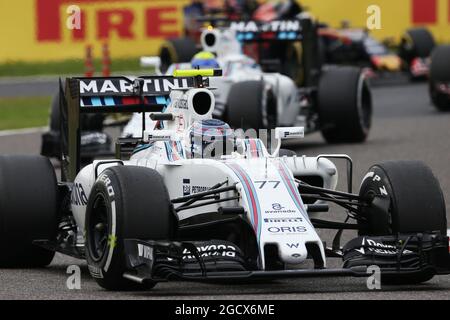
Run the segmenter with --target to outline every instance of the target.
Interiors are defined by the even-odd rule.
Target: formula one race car
[[[440,46],[435,49],[432,54],[431,61],[431,69],[429,81],[429,90],[432,102],[437,109],[443,111],[450,110],[450,46]]]
[[[379,41],[370,35],[367,29],[350,27],[347,21],[343,21],[342,28],[333,28],[324,23],[316,21],[318,34],[318,50],[316,58],[322,63],[357,66],[367,68],[367,74],[375,78],[395,72],[404,72],[413,80],[423,80],[428,76],[431,52],[435,46],[435,41],[432,34],[426,28],[415,28],[407,30],[401,37],[401,41],[395,45],[391,40],[389,46]],[[184,37],[167,39],[160,49],[160,54],[163,72],[173,63],[189,62],[199,49],[198,44],[201,38],[201,29],[207,26],[226,26],[231,22],[252,21],[256,23],[298,19],[299,15],[309,14],[298,1],[292,0],[286,1],[272,1],[257,5],[252,1],[245,1],[241,6],[239,2],[227,1],[213,9],[208,6],[196,3],[188,6],[184,9],[185,28]],[[278,60],[280,65],[278,71],[293,78],[299,86],[303,81],[298,75],[298,69],[302,67],[302,50],[300,46],[287,42],[270,43],[266,40],[264,46],[260,47],[255,55],[251,50],[251,45],[244,49],[250,49],[247,53],[265,68],[264,60]],[[396,47],[395,51],[389,48]]]
[[[154,76],[131,79],[125,77],[68,79],[61,109],[68,117],[63,154],[62,181],[58,184],[51,163],[43,156],[0,156],[0,220],[2,224],[0,267],[43,267],[51,262],[55,251],[87,260],[89,271],[101,287],[111,290],[147,289],[162,281],[179,280],[200,281],[258,279],[317,276],[367,276],[369,266],[377,265],[381,271],[381,281],[385,283],[417,283],[429,280],[435,275],[450,273],[445,204],[439,184],[429,168],[420,162],[410,161],[385,162],[372,167],[363,179],[359,193],[352,193],[352,163],[349,157],[342,155],[297,156],[280,149],[281,140],[304,136],[301,127],[275,128],[277,143],[271,154],[259,139],[240,137],[223,121],[211,119],[215,96],[207,89],[209,81],[202,76],[220,74],[220,70],[197,70],[193,77]],[[145,128],[140,139],[118,139],[116,159],[97,161],[81,169],[79,122],[80,113],[142,112],[143,120],[148,115],[158,123],[152,128]],[[335,158],[348,160],[348,191],[336,191],[338,173],[335,165],[330,161]],[[329,210],[328,203],[334,203],[344,208],[348,214],[344,222],[326,221],[318,214]],[[321,228],[339,230],[331,248],[327,247],[316,231]],[[358,236],[343,247],[339,244],[340,234],[346,229],[358,231]],[[343,258],[343,268],[326,269],[328,257]]]
[[[223,77],[210,79],[216,101],[214,117],[226,121],[235,129],[272,129],[278,126],[303,126],[306,134],[320,130],[328,143],[357,142],[364,142],[368,136],[371,126],[372,106],[371,92],[363,73],[359,68],[328,66],[323,68],[317,58],[317,27],[309,17],[300,17],[295,20],[279,20],[266,23],[246,22],[234,22],[227,28],[209,28],[202,31],[201,42],[204,51],[196,55],[191,62],[173,64],[167,69],[170,74],[175,70],[188,68],[219,67],[224,69]],[[264,72],[262,66],[242,52],[242,42],[250,42],[259,44],[267,42],[274,43],[295,43],[302,42],[303,50],[301,74],[303,84],[299,89],[294,80],[278,72]],[[104,123],[90,119],[103,119],[101,115],[83,115],[81,127],[83,131],[81,154],[86,163],[98,156],[107,155],[111,147],[111,138],[103,131]],[[50,131],[43,134],[42,154],[51,157],[61,157],[59,121],[53,120],[60,118],[58,98],[54,98],[52,109]],[[143,130],[139,115],[135,115],[125,127],[122,136],[139,136]],[[143,57],[145,63],[148,59],[158,70],[162,61]],[[93,128],[90,123],[96,124]]]
[[[355,65],[368,68],[373,71],[375,76],[381,72],[406,72],[412,80],[427,78],[429,71],[429,58],[435,45],[434,39],[431,33],[427,30],[423,28],[408,29],[402,37],[398,52],[394,52],[385,45],[371,36],[366,29],[351,28],[347,27],[339,29],[329,28],[324,26],[319,29],[322,59],[328,63],[350,65]]]
[[[200,41],[202,29],[208,26],[216,27],[219,26],[226,26],[232,21],[245,21],[268,22],[279,20],[295,19],[297,15],[303,11],[302,8],[296,0],[280,1],[270,1],[262,4],[258,1],[254,0],[232,1],[225,0],[221,1],[194,1],[183,9],[184,19],[184,31],[182,37],[167,39],[160,48],[159,53],[162,64],[162,70],[165,71],[172,63],[189,62],[198,51],[198,45]],[[280,59],[286,72],[288,68],[292,66],[292,60],[295,59],[299,62],[297,49],[292,47],[289,43],[282,44],[278,43],[275,47],[267,47],[263,54],[265,58],[270,57]],[[290,60],[290,63],[283,63]]]
[[[311,18],[306,16],[291,20],[278,20],[260,23],[254,21],[244,22],[231,22],[228,28],[207,28],[201,33],[200,42],[204,51],[196,55],[190,63],[174,63],[167,69],[170,74],[176,69],[191,68],[201,68],[202,64],[219,67],[224,70],[224,77],[211,79],[211,85],[216,88],[214,92],[217,103],[214,116],[227,122],[234,128],[254,129],[271,128],[278,126],[304,126],[306,134],[320,129],[327,142],[361,142],[366,140],[371,126],[372,103],[371,92],[363,73],[359,68],[353,67],[322,66],[317,57],[317,27]],[[301,73],[302,85],[298,87],[293,79],[278,72],[263,72],[268,69],[242,52],[242,43],[271,44],[301,42],[303,47],[302,66],[296,73]],[[214,57],[205,52],[215,53]]]

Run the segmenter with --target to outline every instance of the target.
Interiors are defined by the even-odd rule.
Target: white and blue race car
[[[223,76],[210,79],[216,102],[212,117],[225,121],[233,128],[252,129],[257,132],[261,129],[272,129],[278,126],[303,126],[306,134],[320,130],[326,141],[331,143],[350,142],[364,142],[369,134],[372,116],[372,102],[370,88],[362,71],[355,67],[322,67],[317,61],[315,40],[310,37],[317,37],[317,28],[310,18],[306,17],[290,21],[273,21],[268,24],[252,22],[233,22],[229,28],[207,28],[202,32],[201,39],[203,51],[191,61],[171,65],[164,73],[170,75],[175,70],[209,67],[222,68]],[[243,52],[243,42],[264,41],[268,36],[271,42],[302,44],[303,48],[302,60],[304,65],[291,67],[303,74],[303,85],[299,88],[293,79],[278,72],[264,72],[260,64]],[[105,123],[103,115],[82,115],[82,157],[88,162],[97,157],[111,154],[112,138],[104,131]],[[59,94],[53,100],[49,132],[43,133],[42,155],[61,158],[61,119],[59,107]],[[134,115],[124,127],[121,135],[125,137],[141,136],[142,122],[139,115]],[[154,57],[142,57],[143,64],[156,67],[157,75],[161,61]],[[147,127],[152,126],[152,120],[146,119]]]
[[[300,156],[279,148],[282,139],[301,138],[304,133],[303,127],[279,127],[275,129],[276,145],[270,153],[260,139],[241,137],[225,122],[212,118],[215,100],[205,76],[219,75],[221,70],[178,71],[175,76],[88,78],[71,78],[66,80],[66,88],[60,111],[69,119],[62,135],[67,141],[62,157],[62,180],[58,183],[50,160],[41,156],[0,156],[0,203],[1,243],[0,267],[41,267],[50,264],[56,251],[86,260],[90,273],[103,288],[114,290],[151,288],[159,282],[175,280],[203,281],[323,276],[368,276],[371,265],[379,266],[383,283],[419,283],[450,272],[445,204],[439,184],[429,168],[420,162],[410,161],[384,162],[371,167],[363,180],[358,194],[352,191],[352,161],[347,155]],[[141,112],[143,121],[149,115],[157,124],[143,129],[141,137],[119,139],[116,144],[116,158],[97,160],[81,169],[80,162],[80,114]],[[338,173],[333,158],[346,159],[348,163],[348,191],[337,191]],[[330,210],[329,203],[337,204],[347,212],[341,221],[325,220],[322,214]],[[316,230],[335,229],[338,233],[329,248]],[[342,247],[339,240],[343,230],[358,230],[358,236]],[[329,257],[342,258],[342,267],[337,269],[326,268]]]
[[[169,66],[164,72],[170,75],[175,70],[208,67],[223,68],[223,76],[211,79],[211,86],[215,88],[216,107],[214,111],[214,117],[226,121],[234,128],[253,129],[272,129],[278,126],[303,126],[306,133],[321,131],[327,142],[364,142],[368,137],[371,125],[372,109],[371,92],[363,72],[358,67],[328,66],[322,67],[317,58],[317,27],[308,15],[291,20],[260,23],[252,21],[244,22],[233,22],[226,28],[206,28],[202,33],[200,39],[202,51],[190,61],[175,63]],[[278,72],[264,72],[261,64],[243,52],[243,44],[248,42],[255,43],[301,43],[304,48],[301,59],[304,65],[291,67],[301,73],[304,79],[300,88],[292,78]],[[141,64],[145,66],[153,65],[158,70],[161,63],[156,57],[141,57]],[[139,133],[140,127],[133,124],[127,128],[129,135],[133,131]]]

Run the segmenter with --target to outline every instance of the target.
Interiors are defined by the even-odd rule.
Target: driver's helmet
[[[192,68],[199,69],[218,68],[220,67],[218,63],[214,54],[210,52],[205,51],[201,51],[195,55],[191,61],[191,64]]]
[[[206,119],[208,120],[195,121],[189,130],[189,136],[190,142],[187,146],[191,149],[188,152],[192,158],[215,158],[220,159],[222,155],[227,155],[234,151],[235,141],[235,136],[233,131],[228,124],[220,120],[214,119]]]

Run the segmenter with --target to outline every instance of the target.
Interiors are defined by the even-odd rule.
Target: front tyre
[[[175,228],[175,217],[168,193],[163,180],[157,171],[148,168],[129,166],[117,166],[106,169],[99,177],[94,185],[89,198],[86,215],[86,253],[89,271],[100,286],[108,290],[139,290],[152,288],[156,283],[139,284],[123,278],[123,273],[127,271],[124,244],[124,239],[161,240],[168,240],[172,238]]]
[[[362,181],[359,195],[364,198],[370,200],[381,196],[388,200],[384,205],[372,205],[368,207],[362,207],[362,217],[368,221],[364,224],[360,224],[360,235],[375,236],[395,235],[399,233],[407,234],[418,233],[428,233],[440,231],[442,235],[446,235],[447,224],[444,198],[439,183],[429,168],[420,161],[389,161],[372,166]],[[411,284],[429,281],[435,274],[425,273],[392,276],[388,277],[382,275],[382,282],[392,284]]]
[[[433,36],[427,29],[423,28],[414,28],[406,31],[402,37],[399,49],[399,55],[407,64],[409,66],[414,58],[425,58],[429,57],[436,44]]]

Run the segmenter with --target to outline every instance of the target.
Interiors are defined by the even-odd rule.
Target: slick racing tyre
[[[406,62],[409,67],[413,59],[418,58],[426,58],[430,56],[432,51],[435,46],[435,41],[432,34],[428,30],[424,28],[414,28],[406,31],[402,37],[399,50],[399,54],[402,59]]]
[[[51,263],[55,253],[36,246],[32,242],[36,240],[54,240],[56,236],[58,220],[57,206],[58,193],[55,172],[49,160],[41,156],[0,156],[0,263],[0,267],[44,267]]]
[[[232,128],[236,129],[240,128],[245,130],[252,129],[258,130],[261,129],[271,129],[276,127],[277,123],[277,107],[276,98],[273,93],[273,91],[265,86],[264,81],[242,81],[234,84],[229,92],[226,113],[225,112],[227,121]]]
[[[159,54],[161,61],[161,70],[164,74],[172,63],[177,63],[190,62],[194,56],[198,51],[197,47],[195,42],[190,38],[184,37],[186,38],[178,38],[170,39],[163,43],[160,49]]]
[[[100,286],[108,290],[139,290],[152,288],[156,283],[139,284],[123,278],[123,274],[126,270],[126,259],[124,249],[124,239],[161,240],[167,240],[172,239],[176,224],[175,216],[168,192],[162,178],[158,172],[149,168],[129,166],[116,166],[107,169],[100,175],[93,187],[88,202],[86,216],[86,254],[89,271]]]
[[[371,92],[366,80],[361,72],[358,68],[350,67],[334,67],[324,71],[319,82],[318,93],[318,108],[319,120],[322,134],[326,141],[330,143],[343,143],[348,142],[353,143],[365,141],[370,131],[372,114],[372,103]]]
[[[362,181],[359,195],[366,199],[373,199],[372,205],[368,207],[362,207],[362,217],[366,219],[367,223],[360,222],[360,236],[386,236],[400,234],[428,233],[439,231],[445,236],[447,227],[445,203],[439,183],[429,168],[420,161],[389,161],[372,166]],[[425,273],[390,276],[381,277],[383,282],[393,284],[418,283],[430,280],[434,275],[424,271]],[[374,197],[378,195],[383,197]]]
[[[432,54],[431,61],[430,75],[429,84],[430,96],[432,101],[434,105],[438,110],[445,111],[450,111],[450,46],[442,46],[436,47]],[[442,86],[449,92],[444,92],[438,88]]]

